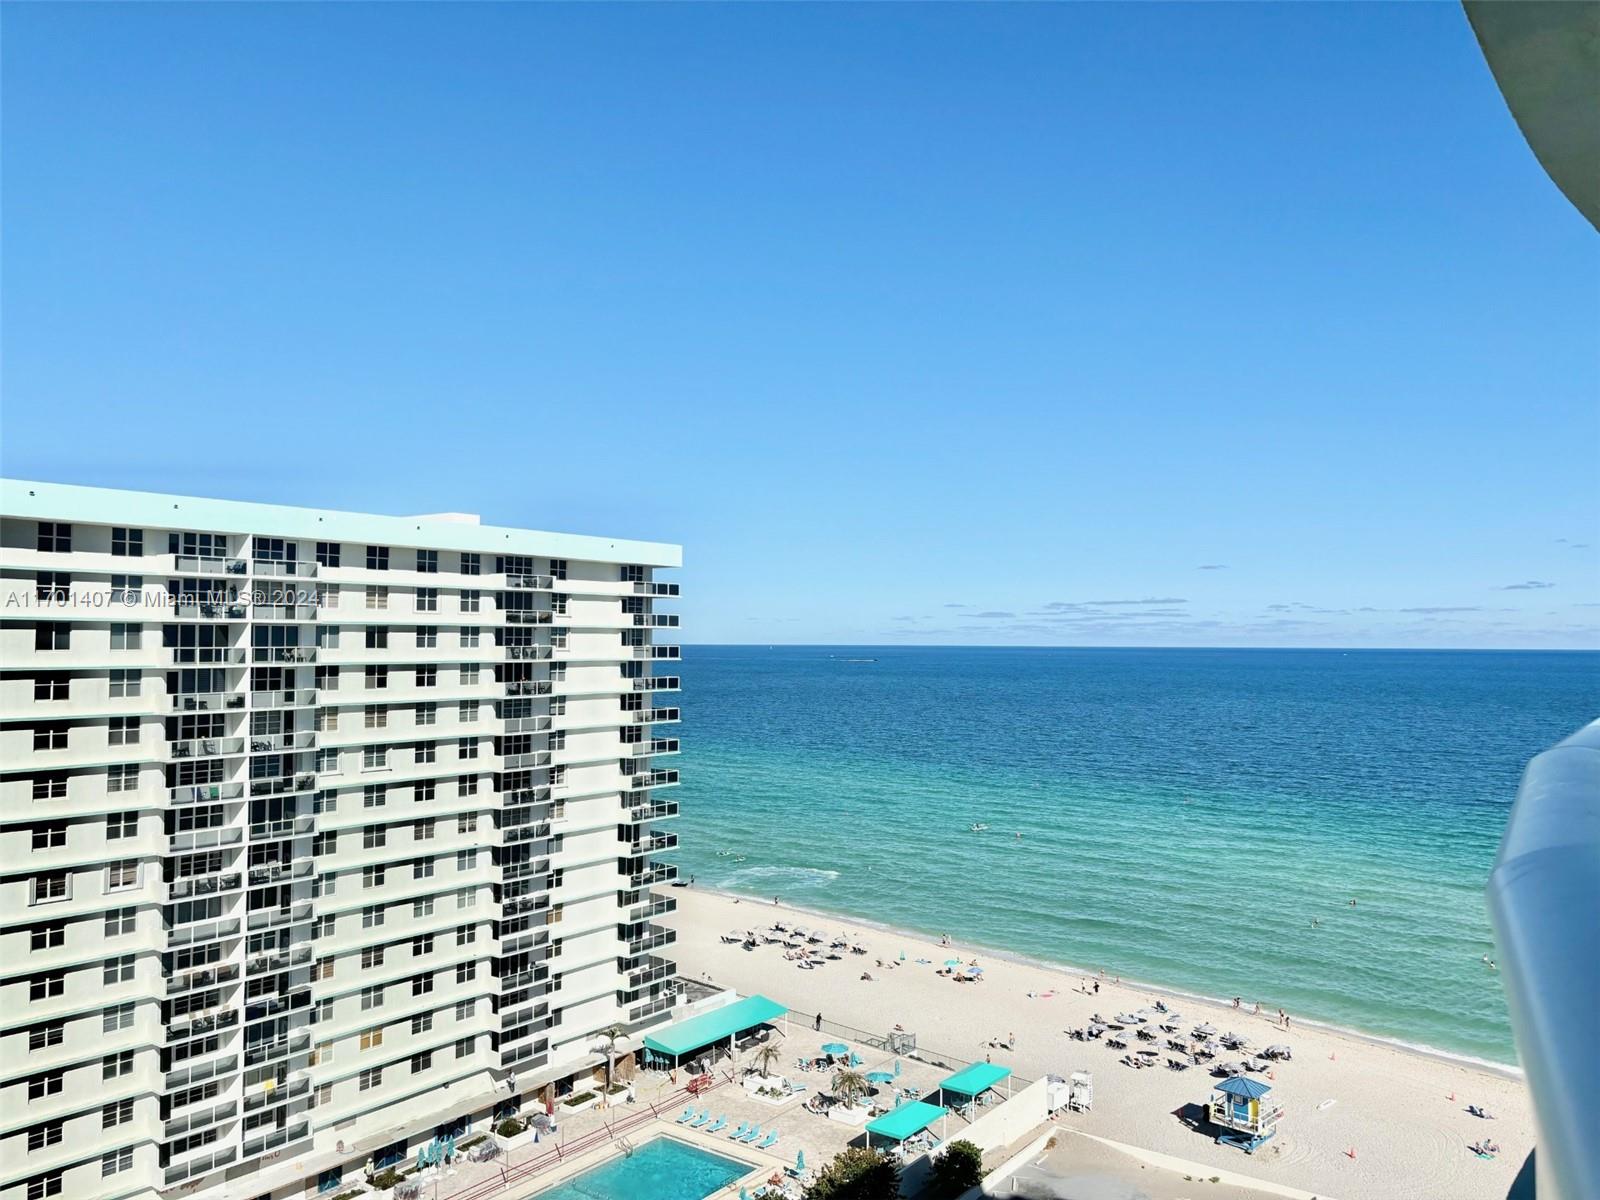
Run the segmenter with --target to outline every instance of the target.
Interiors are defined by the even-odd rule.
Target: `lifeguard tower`
[[[1283,1114],[1283,1108],[1265,1098],[1271,1089],[1268,1085],[1244,1076],[1233,1076],[1216,1085],[1207,1107],[1207,1115],[1211,1124],[1224,1130],[1215,1138],[1219,1143],[1235,1146],[1250,1154],[1274,1136]]]

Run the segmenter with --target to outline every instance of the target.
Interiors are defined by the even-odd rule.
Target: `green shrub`
[[[862,1148],[846,1148],[821,1170],[816,1178],[805,1190],[805,1200],[898,1200],[900,1167],[897,1163],[875,1150]]]
[[[485,1139],[483,1134],[475,1135],[460,1143],[456,1148],[458,1152],[467,1150]]]
[[[969,1140],[959,1139],[949,1143],[942,1154],[933,1163],[933,1190],[935,1195],[953,1198],[961,1195],[982,1181],[983,1175],[982,1150]]]
[[[500,1122],[494,1130],[502,1137],[513,1137],[523,1132],[524,1126],[520,1121],[509,1118]]]
[[[381,1190],[390,1189],[397,1185],[404,1177],[400,1171],[391,1167],[378,1172],[371,1177],[370,1182],[373,1187]]]
[[[591,1091],[585,1091],[566,1097],[563,1101],[564,1105],[573,1106],[595,1099],[595,1093]]]

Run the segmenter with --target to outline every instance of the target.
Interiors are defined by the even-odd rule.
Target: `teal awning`
[[[998,1084],[1012,1074],[1011,1068],[989,1063],[977,1063],[941,1081],[938,1086],[941,1090],[968,1096],[976,1096]]]
[[[921,1101],[909,1101],[865,1126],[868,1133],[901,1142],[919,1132],[946,1115],[946,1110],[940,1106]]]
[[[760,995],[745,998],[734,1003],[672,1024],[652,1032],[643,1039],[644,1046],[660,1054],[675,1058],[680,1058],[702,1048],[759,1025],[770,1023],[786,1015],[787,1007]]]

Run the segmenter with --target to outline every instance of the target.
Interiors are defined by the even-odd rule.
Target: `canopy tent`
[[[974,1064],[942,1080],[938,1086],[941,1103],[946,1092],[968,1099],[972,1099],[1002,1082],[1008,1080],[1012,1073],[1011,1068],[986,1062]],[[1006,1092],[1009,1098],[1009,1084]]]
[[[1271,1090],[1270,1086],[1240,1074],[1226,1079],[1214,1086],[1216,1091],[1245,1100],[1258,1099],[1265,1095]]]
[[[866,1127],[869,1146],[874,1136],[901,1143],[948,1115],[943,1107],[918,1100],[906,1102],[885,1115],[870,1122]]]
[[[755,1027],[788,1018],[785,1006],[763,996],[755,995],[666,1026],[645,1036],[643,1043],[646,1050],[670,1061],[675,1067],[681,1059],[723,1040],[731,1040],[739,1034]]]

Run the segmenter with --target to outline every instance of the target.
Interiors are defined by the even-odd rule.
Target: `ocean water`
[[[684,652],[681,848],[668,856],[701,884],[795,903],[1212,996],[1240,996],[1272,1009],[1500,1063],[1516,1061],[1499,978],[1481,959],[1494,954],[1483,891],[1525,761],[1600,713],[1600,655],[1586,653],[688,646]]]

